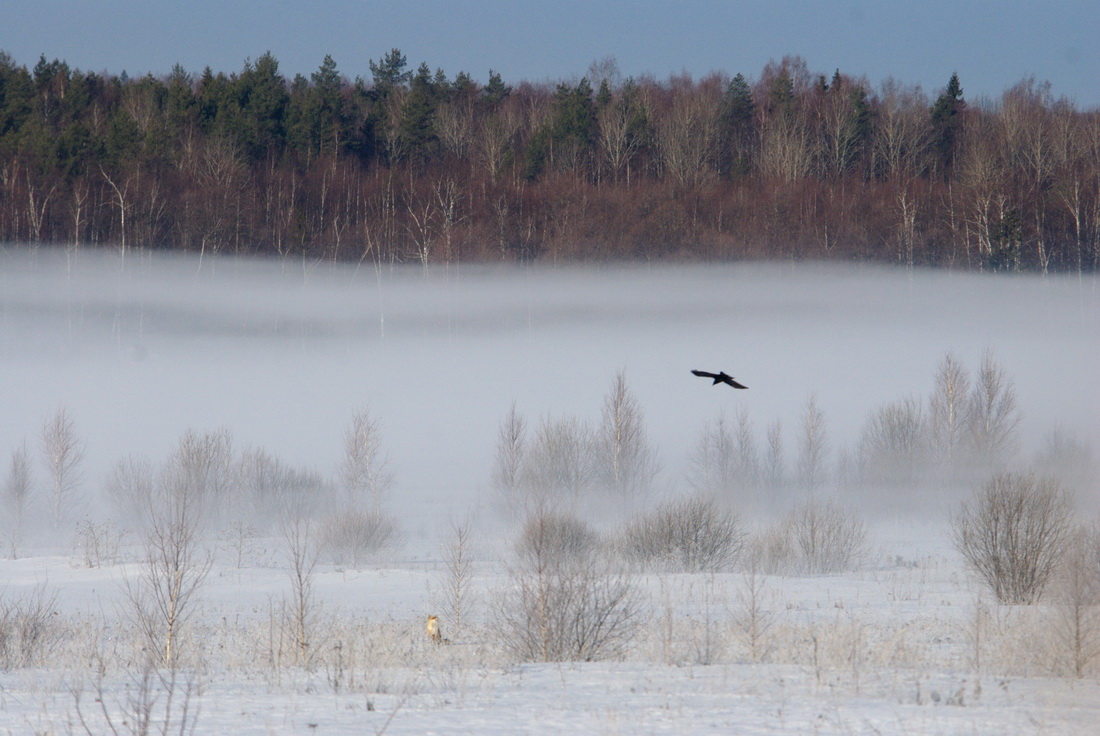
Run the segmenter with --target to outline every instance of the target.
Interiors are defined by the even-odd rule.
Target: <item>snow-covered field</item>
[[[871,533],[867,552],[852,570],[825,575],[751,575],[740,566],[721,573],[638,573],[643,615],[625,655],[595,662],[522,663],[503,648],[491,611],[508,585],[518,521],[504,513],[490,484],[498,425],[513,403],[534,426],[541,417],[575,416],[595,423],[611,379],[624,371],[661,462],[653,500],[683,492],[698,431],[708,422],[746,410],[757,433],[780,420],[792,475],[803,407],[812,393],[827,420],[829,468],[854,448],[868,413],[887,402],[930,393],[935,366],[949,349],[970,367],[990,348],[1013,378],[1021,407],[1020,460],[1026,463],[1056,426],[1093,449],[1100,434],[1098,389],[1100,289],[1095,279],[1007,277],[787,265],[544,270],[382,271],[207,259],[202,263],[129,254],[123,267],[115,257],[0,251],[0,460],[25,443],[33,460],[37,501],[12,559],[6,518],[0,596],[8,611],[42,601],[46,616],[33,661],[19,663],[0,636],[0,734],[140,733],[142,712],[193,733],[996,734],[1085,734],[1100,724],[1100,689],[1095,660],[1086,678],[1071,678],[1058,637],[1055,606],[999,607],[951,546],[946,520],[963,491],[955,488],[914,504],[915,488],[865,489],[853,497],[836,481],[823,490],[861,512]],[[234,450],[262,447],[283,462],[335,480],[347,422],[363,406],[379,419],[393,483],[382,503],[399,526],[400,543],[360,565],[318,564],[313,577],[312,642],[306,667],[288,660],[281,606],[292,590],[285,539],[274,529],[206,528],[201,543],[214,557],[185,640],[187,658],[168,687],[161,669],[147,680],[127,592],[142,576],[140,534],[113,524],[103,480],[120,457],[141,455],[161,463],[185,431],[231,431]],[[65,406],[87,451],[64,533],[51,531],[39,444],[43,421]],[[454,524],[469,522],[472,563],[469,617],[459,629],[449,617],[445,552]],[[798,496],[792,488],[741,513],[748,528],[766,525]],[[751,387],[737,392],[690,376],[689,369],[726,370]],[[450,645],[434,646],[424,635],[424,619],[438,613]],[[1095,484],[1075,489],[1082,519],[1097,514]],[[590,521],[606,531],[624,519],[603,508]]]

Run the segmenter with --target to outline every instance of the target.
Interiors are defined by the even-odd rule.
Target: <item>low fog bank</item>
[[[392,478],[381,501],[408,535],[433,537],[448,520],[491,508],[498,494],[492,482],[501,425],[513,407],[526,421],[529,442],[540,425],[569,420],[594,428],[616,376],[621,374],[638,405],[654,456],[653,497],[691,490],[702,437],[721,419],[733,431],[743,422],[762,455],[772,426],[781,438],[787,475],[795,474],[810,401],[822,419],[824,486],[842,495],[870,419],[885,406],[911,399],[925,414],[937,371],[948,352],[973,375],[990,354],[1014,387],[1020,415],[1013,460],[1024,464],[1043,452],[1054,432],[1094,454],[1100,436],[1100,399],[1095,384],[1100,287],[1096,278],[1000,276],[817,265],[732,265],[578,268],[468,268],[443,270],[159,256],[21,248],[0,252],[0,364],[4,378],[0,461],[26,446],[37,488],[48,483],[41,458],[43,424],[63,408],[85,450],[78,481],[84,498],[93,498],[120,457],[148,457],[155,465],[175,451],[184,433],[226,433],[236,454],[261,449],[284,464],[338,486],[349,424],[364,411],[375,424],[382,461]],[[878,500],[879,511],[905,507],[914,492],[890,476]],[[691,375],[690,369],[728,372],[751,388],[740,392]]]

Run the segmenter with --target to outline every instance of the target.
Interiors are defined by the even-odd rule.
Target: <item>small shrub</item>
[[[1000,602],[1008,604],[1030,604],[1038,601],[1055,572],[1069,528],[1071,509],[1068,493],[1050,479],[1038,480],[1031,474],[1002,473],[995,476],[982,487],[973,498],[965,502],[951,523],[955,546],[967,562],[990,587]]]
[[[791,524],[782,522],[772,524],[754,532],[746,546],[744,554],[743,566],[746,570],[765,575],[786,575],[795,572],[799,563],[798,554],[793,537]]]
[[[35,666],[41,664],[43,657],[59,640],[59,635],[55,628],[54,618],[57,593],[47,595],[45,588],[41,586],[23,597],[11,599],[0,597],[0,670]]]
[[[599,549],[599,536],[588,524],[573,514],[542,510],[534,513],[527,518],[516,545],[517,555],[526,564],[540,564],[554,566],[571,563],[591,556]]]
[[[585,560],[551,570],[524,565],[513,571],[511,586],[496,598],[494,609],[494,630],[499,634],[502,648],[519,661],[592,661],[624,656],[634,637],[643,611],[640,594],[631,580],[623,575],[602,570],[595,560]]]
[[[343,513],[331,515],[322,520],[318,529],[318,542],[322,555],[334,564],[358,566],[370,556],[394,544],[397,537],[397,529],[394,521],[378,513],[359,511],[348,511]]]
[[[1052,629],[1060,646],[1061,658],[1073,675],[1079,678],[1084,677],[1093,662],[1100,658],[1100,526],[1079,526],[1069,534],[1054,587],[1055,603]]]
[[[694,572],[716,571],[730,569],[743,548],[744,536],[738,517],[734,514],[721,510],[713,500],[696,497],[664,504],[651,513],[628,524],[618,541],[618,549],[625,559],[633,565],[649,569],[657,568],[671,571]]]
[[[804,504],[793,511],[785,521],[798,556],[797,567],[803,572],[813,574],[825,574],[853,569],[867,553],[868,535],[865,523],[851,512],[832,502],[826,501],[813,501]]]

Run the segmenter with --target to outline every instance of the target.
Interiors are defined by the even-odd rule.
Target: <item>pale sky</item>
[[[887,77],[922,86],[930,96],[941,90],[953,71],[959,74],[966,99],[995,98],[1026,76],[1051,83],[1054,96],[1071,98],[1081,108],[1100,108],[1100,3],[1095,0],[907,0],[843,0],[835,2],[792,0],[651,2],[646,0],[560,0],[534,3],[479,0],[325,0],[284,2],[265,0],[4,0],[0,4],[0,49],[31,68],[42,54],[91,71],[167,74],[177,62],[189,71],[239,71],[245,60],[271,50],[287,78],[316,70],[329,53],[344,76],[370,78],[368,63],[399,47],[414,70],[422,61],[452,77],[462,70],[484,83],[493,68],[509,83],[572,80],[584,75],[593,61],[613,56],[623,77],[649,75],[660,81],[685,71],[697,79],[715,70],[756,79],[765,65],[788,54],[803,56],[812,72],[830,76],[834,70],[867,78],[875,88]]]

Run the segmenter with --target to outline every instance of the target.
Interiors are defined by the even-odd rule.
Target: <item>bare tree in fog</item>
[[[636,399],[627,386],[624,372],[620,371],[616,375],[611,388],[605,399],[602,414],[602,420],[596,444],[598,474],[603,485],[620,499],[635,501],[647,493],[659,468],[654,449],[648,440],[642,411]]]
[[[225,515],[229,511],[228,507],[233,501],[230,491],[233,474],[233,458],[231,432],[224,428],[213,432],[197,433],[189,429],[182,435],[174,452],[168,462],[168,470],[175,478],[173,486],[177,493],[184,493],[192,497],[196,506],[195,513],[201,516]]]
[[[909,486],[916,480],[924,464],[925,430],[920,401],[911,397],[879,407],[871,416],[864,427],[861,439],[861,450],[866,478],[874,482],[896,482]]]
[[[1086,493],[1096,481],[1096,470],[1091,448],[1072,433],[1060,427],[1056,427],[1045,436],[1043,446],[1036,455],[1035,467],[1037,471],[1057,477],[1067,487],[1078,494],[1081,501],[1091,500],[1092,506],[1084,510],[1091,512],[1098,510],[1097,505],[1100,501],[1099,495]]]
[[[9,535],[10,554],[13,560],[17,558],[26,514],[31,498],[33,487],[29,454],[25,444],[12,452],[12,456],[8,474],[4,484],[2,501],[7,521],[7,531]]]
[[[154,497],[156,481],[152,465],[148,459],[140,456],[130,456],[117,461],[108,473],[104,485],[107,497],[114,509],[120,522],[126,525],[140,523],[150,509],[150,500]]]
[[[776,419],[767,427],[767,445],[761,467],[761,480],[764,486],[774,491],[780,489],[783,485],[785,473],[785,464],[782,437],[782,420]]]
[[[811,574],[824,574],[848,570],[859,564],[867,553],[868,535],[866,525],[859,516],[831,501],[811,501],[801,505],[790,514],[785,521],[799,557],[799,569]]]
[[[692,452],[689,482],[695,489],[726,497],[737,491],[755,487],[762,482],[764,471],[758,451],[747,409],[742,406],[738,413],[735,431],[731,432],[723,415],[716,418],[713,423],[704,427]]]
[[[73,510],[75,501],[74,496],[82,477],[80,467],[85,455],[85,445],[76,435],[74,427],[66,408],[62,407],[44,423],[42,434],[42,444],[45,464],[50,480],[50,502],[51,514],[55,530],[60,529]]]
[[[522,490],[522,476],[525,459],[526,421],[517,409],[514,401],[498,430],[496,457],[491,480],[493,487],[504,500],[509,510],[516,514],[522,506],[519,496]]]
[[[727,428],[724,416],[719,416],[710,424],[705,425],[699,436],[690,459],[689,482],[692,487],[699,491],[719,495],[724,495],[733,489],[737,481],[737,456],[733,436]]]
[[[165,468],[155,495],[149,501],[146,527],[143,532],[144,565],[137,581],[125,580],[125,593],[130,603],[135,623],[146,639],[149,652],[159,652],[159,663],[173,671],[178,667],[180,659],[180,644],[187,624],[195,610],[198,592],[212,566],[212,557],[202,549],[199,538],[204,501],[200,487],[195,484],[193,473],[186,466],[171,462]]]
[[[1078,526],[1069,535],[1054,588],[1056,606],[1054,610],[1054,632],[1073,673],[1078,678],[1084,677],[1092,662],[1100,658],[1100,526]]]
[[[321,651],[315,644],[314,637],[319,612],[315,598],[314,580],[318,554],[317,546],[313,533],[306,499],[293,499],[283,508],[279,523],[281,535],[286,546],[291,592],[283,601],[282,608],[283,626],[288,628],[293,642],[294,662],[296,666],[307,666],[313,656]]]
[[[1004,369],[996,362],[991,351],[986,350],[983,354],[975,382],[971,390],[967,415],[970,440],[977,459],[987,467],[993,467],[1009,455],[1015,444],[1016,432],[1020,418],[1014,386]]]
[[[760,473],[760,460],[752,425],[747,408],[743,406],[738,410],[736,436],[737,458],[738,473],[743,484],[747,486],[758,485]]]
[[[547,416],[540,420],[528,458],[526,476],[538,503],[548,502],[552,504],[559,501],[575,502],[583,490],[592,484],[595,474],[593,451],[592,432],[585,424],[572,417],[555,420]]]
[[[471,590],[474,572],[474,561],[471,537],[471,526],[468,520],[451,524],[452,534],[450,540],[442,548],[443,571],[441,572],[446,606],[451,616],[451,626],[455,637],[460,636],[464,625],[475,603],[475,591]]]
[[[344,485],[355,505],[359,505],[365,500],[369,501],[369,507],[375,514],[380,513],[382,496],[392,486],[393,476],[388,467],[388,462],[381,449],[381,425],[378,419],[371,417],[369,410],[356,411],[344,436],[344,458],[340,473]]]
[[[280,461],[261,448],[248,448],[241,453],[237,461],[235,471],[235,480],[242,500],[252,511],[251,518],[260,516],[270,520],[275,512],[286,504],[288,500],[286,496],[289,490],[289,472]]]
[[[798,466],[799,477],[803,487],[812,497],[825,480],[826,470],[826,434],[825,417],[818,407],[816,394],[810,394],[802,416],[802,427],[800,451]]]
[[[967,437],[970,383],[969,373],[949,351],[943,358],[936,371],[934,388],[930,401],[930,434],[931,448],[939,466],[950,472],[956,468],[965,449]]]

